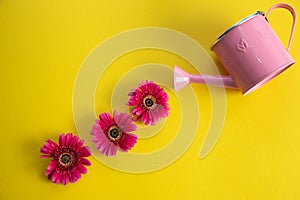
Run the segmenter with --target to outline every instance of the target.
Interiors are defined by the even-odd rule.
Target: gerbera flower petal
[[[47,146],[49,145],[49,149],[50,148],[54,149],[58,147],[58,145],[54,142],[52,140],[48,139],[47,142],[48,145]]]
[[[52,182],[56,184],[60,183],[61,178],[61,174],[60,174],[56,172],[54,172],[52,178]]]
[[[124,126],[123,131],[129,133],[135,131],[137,128],[138,127],[134,124],[129,123],[131,124],[126,124],[128,125]],[[132,120],[130,121],[132,122]]]
[[[113,122],[113,120],[109,113],[105,112],[106,113],[103,113],[99,115],[99,120],[100,118],[99,122],[102,128],[102,124],[104,126],[107,124],[112,124]]]
[[[165,95],[166,94],[164,90],[163,91],[162,87],[156,95],[157,98],[159,98]]]
[[[64,147],[65,145],[65,135],[63,134],[61,134],[59,138],[59,145]]]
[[[73,178],[72,181],[74,183],[78,181],[81,177],[81,173],[80,172],[77,168],[73,170],[72,177]]]
[[[55,146],[51,143],[52,141],[51,140],[47,140],[45,144],[43,145],[42,149],[43,149],[47,152],[51,152],[57,148],[57,146]]]
[[[54,142],[53,141],[48,139],[44,145],[40,148],[40,152],[44,154],[41,155],[41,157],[51,157],[54,151],[57,149],[58,145]]]
[[[144,112],[142,116],[142,121],[145,125],[149,125],[151,123],[151,119],[149,113],[150,112]]]
[[[91,164],[91,163],[88,159],[84,158],[81,158],[81,161],[80,161],[83,165],[88,166],[92,165]]]
[[[63,174],[61,180],[64,185],[67,185],[69,182],[69,175],[67,174]]]
[[[157,106],[155,106],[157,107],[149,111],[149,115],[153,124],[156,124],[159,120],[160,118],[164,118],[168,116],[168,110],[163,107],[159,105]]]
[[[91,153],[87,146],[83,146],[85,147],[81,147],[79,151],[79,153],[80,153],[82,157],[87,157],[91,155]]]
[[[100,139],[99,143],[99,147],[96,146],[99,151],[101,154],[105,154],[106,150],[109,146],[111,143],[112,142],[108,139],[106,139],[102,141]]]
[[[87,173],[87,170],[85,166],[83,165],[79,165],[78,168],[80,172],[80,173],[85,174]]]
[[[96,149],[98,149],[101,154],[105,154],[105,152],[111,142],[107,137],[102,130],[102,129],[96,120],[96,125],[95,123],[92,129],[91,134],[94,135],[92,141],[97,143],[96,145]]]
[[[53,150],[49,150],[48,148],[42,147],[40,150],[41,153],[44,153],[40,155],[42,156],[40,157],[52,157],[52,155],[51,154],[55,151]]]
[[[110,142],[106,149],[105,150],[105,155],[108,156],[115,156],[117,152],[118,147],[111,142]]]
[[[139,104],[140,102],[140,98],[142,98],[142,94],[141,91],[140,91],[137,89],[135,89],[135,90],[129,93],[130,98],[128,102],[127,103],[128,106],[135,106]]]
[[[140,111],[144,111],[142,112],[146,111],[144,110],[142,105],[139,105],[135,107],[131,110],[131,114],[132,112],[133,114],[139,112]]]
[[[72,138],[72,134],[70,133],[68,133],[65,137],[65,146],[67,146],[67,148],[70,144]]]
[[[152,92],[155,94],[157,94],[160,90],[161,89],[160,86],[156,85],[156,86],[153,90]]]
[[[73,136],[72,132],[67,134],[61,134],[59,138],[59,146],[54,142],[50,140],[47,140],[43,147],[40,150],[41,156],[46,157],[46,156],[52,158],[52,159],[46,169],[45,174],[52,182],[58,184],[58,183],[67,184],[70,182],[75,182],[81,177],[81,173],[87,173],[86,167],[80,167],[83,166],[88,166],[92,164],[85,157],[91,156],[91,154],[87,146],[83,146],[83,141],[78,138],[77,136]]]
[[[54,160],[52,160],[47,167],[47,169],[45,173],[46,176],[50,175],[54,170],[55,172],[56,166],[56,161]]]
[[[124,113],[118,114],[117,111],[114,111],[114,119],[118,127],[119,127],[123,130],[121,131],[128,132],[132,132],[136,130],[137,126],[134,124],[132,124],[132,120],[129,115],[128,115]]]
[[[74,172],[70,172],[69,178],[70,180],[70,182],[75,183],[78,179],[79,178],[75,177],[75,173]]]
[[[76,152],[78,152],[84,143],[84,140],[79,140],[75,146],[74,149],[75,147]]]
[[[157,112],[153,111],[149,112],[149,115],[151,120],[151,124],[154,125],[159,121],[159,116]]]
[[[144,113],[148,111],[145,110],[144,109],[140,110],[134,113],[135,114],[138,116],[140,116],[144,114]]]
[[[162,118],[168,117],[168,113],[169,107],[167,102],[169,98],[165,90],[158,85],[151,81],[143,81],[139,86],[138,88],[134,89],[128,94],[129,98],[127,105],[132,106],[133,106],[131,112],[133,120],[136,121],[141,120],[146,125],[155,125]],[[160,107],[164,108],[163,112],[154,110],[156,107]]]
[[[138,137],[136,135],[132,134],[130,134],[124,133],[122,138],[120,139],[119,143],[121,150],[126,152],[131,149],[132,149],[132,148],[135,144],[137,141]]]
[[[102,129],[99,123],[99,120],[96,120],[96,122],[93,126],[91,133],[93,135],[99,135],[104,134]]]
[[[70,144],[70,148],[75,149],[76,145],[78,142],[78,138],[79,137],[75,136],[71,139]]]
[[[148,85],[147,83],[148,89],[149,91],[153,91],[155,89],[156,85],[157,84],[154,84],[151,80],[151,83],[150,81]]]

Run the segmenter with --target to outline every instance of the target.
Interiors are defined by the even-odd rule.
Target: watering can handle
[[[287,10],[292,14],[293,18],[292,28],[288,44],[287,50],[289,51],[290,49],[291,44],[293,35],[294,33],[295,26],[296,20],[296,13],[293,7],[288,4],[280,3],[273,5],[268,11],[266,15],[266,19],[271,12],[272,11],[277,8],[283,8]]]

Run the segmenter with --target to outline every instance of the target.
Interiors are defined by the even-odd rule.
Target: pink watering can
[[[178,90],[192,82],[204,84],[209,84],[219,86],[224,86],[228,88],[233,88],[240,89],[244,95],[245,95],[255,90],[281,73],[295,63],[295,62],[289,53],[295,26],[296,16],[295,10],[290,5],[281,3],[275,5],[270,8],[265,16],[263,12],[259,11],[241,20],[226,31],[212,44],[211,49],[215,54],[229,74],[228,76],[216,75],[198,75],[189,74],[176,66],[174,69],[174,82],[175,90]],[[277,8],[283,8],[289,10],[293,17],[292,30],[290,36],[287,49],[283,45],[269,24],[267,18],[271,11]]]

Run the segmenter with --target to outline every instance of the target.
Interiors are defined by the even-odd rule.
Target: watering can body
[[[294,9],[289,4],[275,4],[269,11],[265,17],[263,12],[259,11],[245,18],[234,25],[226,31],[212,44],[211,49],[215,54],[229,74],[229,76],[209,75],[193,75],[185,72],[176,66],[174,70],[174,85],[176,90],[178,90],[190,82],[194,82],[214,85],[240,89],[244,95],[245,95],[255,90],[287,69],[295,62],[289,52],[290,47],[295,24],[296,16]],[[290,38],[288,48],[285,47],[275,33],[269,23],[266,16],[275,8],[283,8],[290,11],[294,19]]]

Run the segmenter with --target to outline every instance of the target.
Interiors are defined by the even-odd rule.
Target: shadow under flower
[[[43,181],[48,182],[47,178],[44,174],[50,161],[49,159],[44,159],[40,158],[40,148],[46,140],[46,139],[40,141],[36,141],[38,140],[33,138],[29,138],[23,142],[21,146],[22,157],[27,159],[23,159],[23,166],[28,173],[32,176],[39,176],[39,178]]]

